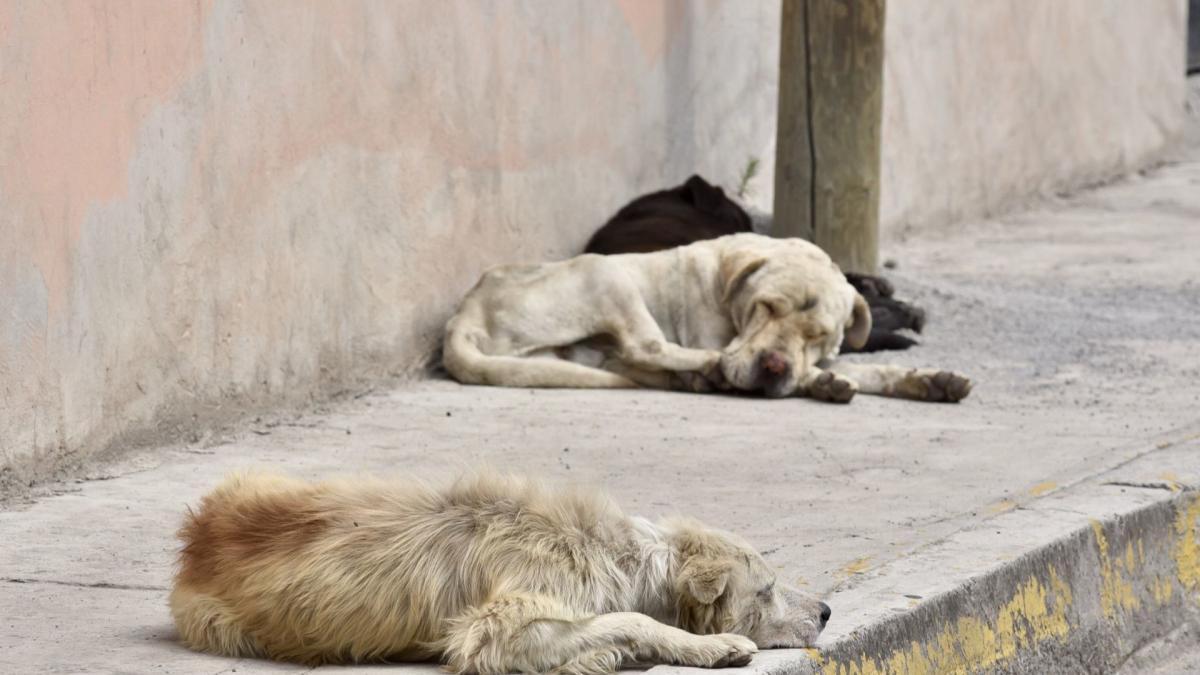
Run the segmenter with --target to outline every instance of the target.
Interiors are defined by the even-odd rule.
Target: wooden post
[[[783,0],[782,9],[776,149],[775,192],[771,234],[778,237],[799,237],[812,241],[814,237],[812,210],[813,163],[808,100],[808,56],[807,51],[806,0]]]
[[[774,219],[773,235],[807,237],[827,251],[845,271],[874,272],[878,264],[878,224],[882,95],[883,35],[886,0],[783,0]]]

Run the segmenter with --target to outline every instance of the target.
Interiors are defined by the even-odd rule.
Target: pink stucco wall
[[[0,483],[26,482],[109,448],[167,438],[255,408],[298,403],[383,375],[409,373],[428,354],[457,298],[488,264],[569,256],[610,212],[631,196],[701,171],[731,184],[750,156],[769,158],[774,126],[778,5],[730,0],[568,0],[316,2],[142,2],[135,0],[15,0],[0,6]]]
[[[780,4],[775,0],[369,0],[356,2],[212,0],[0,0],[0,490],[139,442],[173,440],[260,407],[300,404],[380,377],[410,373],[426,359],[457,299],[487,265],[564,257],[577,251],[597,224],[630,197],[700,173],[731,186],[752,156],[763,161],[749,196],[758,207],[771,205]],[[999,212],[1035,195],[1142,166],[1175,137],[1182,121],[1185,0],[892,0],[886,26],[881,219],[886,233]]]

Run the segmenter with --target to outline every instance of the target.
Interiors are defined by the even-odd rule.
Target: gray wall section
[[[108,448],[175,438],[257,408],[294,405],[388,375],[409,373],[428,356],[458,298],[489,264],[570,256],[602,220],[633,195],[700,173],[732,187],[751,156],[763,161],[748,200],[764,207],[772,198],[779,13],[778,2],[612,0],[313,3],[87,3],[64,1],[0,3],[0,484],[14,486],[71,467]],[[1184,0],[980,0],[892,0],[888,9],[882,215],[885,226],[924,224],[992,211],[1047,185],[1067,185],[1142,163],[1168,140],[1181,119]]]
[[[1187,0],[980,0],[894,0],[887,5],[881,205],[881,222],[885,231],[947,223],[1002,212],[1035,195],[1102,180],[1143,165],[1181,134],[1185,91],[1184,60]]]

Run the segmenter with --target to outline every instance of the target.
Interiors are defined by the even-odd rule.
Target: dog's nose
[[[831,609],[826,603],[820,601],[819,605],[820,609],[820,617],[822,628],[828,622],[832,614]]]
[[[781,376],[786,374],[789,369],[789,365],[787,360],[780,352],[768,351],[761,354],[759,360],[759,365],[764,372],[774,376]]]

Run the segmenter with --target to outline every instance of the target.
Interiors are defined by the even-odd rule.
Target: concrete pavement
[[[679,511],[745,534],[787,578],[827,597],[835,613],[819,652],[764,652],[750,668],[762,672],[914,672],[949,663],[951,651],[995,672],[1032,672],[1053,660],[1065,672],[1106,672],[1145,641],[1162,636],[1200,607],[1190,486],[1200,486],[1200,166],[1195,154],[1130,179],[997,220],[896,237],[885,249],[899,293],[929,308],[928,332],[919,349],[869,359],[959,369],[977,382],[973,395],[960,405],[924,404],[861,396],[848,405],[655,392],[541,391],[471,388],[433,379],[343,400],[322,409],[258,420],[196,442],[132,454],[75,483],[56,485],[0,513],[0,672],[218,673],[301,672],[303,668],[195,655],[176,645],[164,604],[176,545],[171,536],[183,511],[229,470],[262,464],[311,478],[352,472],[446,474],[477,463],[605,486],[629,512],[652,516]],[[1126,542],[1136,553],[1126,567]]]

